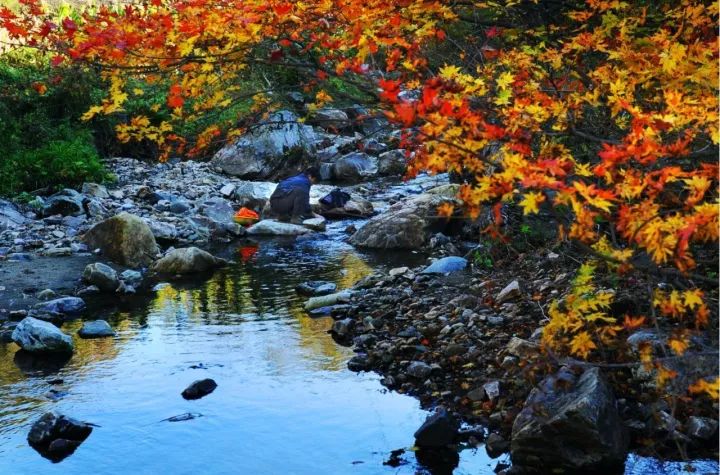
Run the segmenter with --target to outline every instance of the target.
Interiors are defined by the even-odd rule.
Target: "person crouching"
[[[299,174],[288,178],[279,183],[270,198],[271,210],[274,215],[281,221],[286,221],[290,220],[293,224],[301,224],[304,219],[308,219],[314,217],[309,201],[310,195],[310,189],[312,185],[319,180],[319,170],[315,167],[311,167]]]

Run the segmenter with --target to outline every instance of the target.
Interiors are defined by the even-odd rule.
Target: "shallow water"
[[[353,350],[339,346],[327,334],[331,319],[310,319],[302,310],[303,299],[296,295],[294,285],[305,280],[333,280],[343,289],[378,267],[386,268],[423,262],[420,255],[368,255],[357,252],[336,238],[346,223],[336,223],[327,237],[289,241],[265,241],[259,247],[237,246],[222,251],[239,261],[202,282],[175,284],[158,291],[156,297],[130,309],[112,312],[110,322],[117,332],[116,339],[76,340],[77,350],[64,367],[50,374],[35,371],[23,360],[14,361],[15,344],[0,346],[0,474],[346,474],[405,474],[426,473],[410,450],[402,457],[407,463],[395,468],[382,465],[392,450],[413,446],[412,434],[427,416],[415,399],[384,390],[375,374],[357,374],[345,369]],[[27,445],[26,436],[32,422],[50,409],[99,425],[74,454],[58,464],[50,463]],[[499,461],[507,463],[507,457],[491,460],[482,449],[462,451],[455,474],[491,474]],[[201,400],[185,401],[179,394],[192,381],[208,377],[215,379],[219,388]],[[679,473],[681,464],[659,470],[656,461],[631,457],[628,473]],[[175,423],[165,419],[189,412],[199,416],[194,419]],[[63,330],[74,335],[81,325],[80,321],[67,324]],[[698,473],[717,471],[717,463],[707,462]],[[61,397],[53,402],[48,391],[59,391]],[[49,381],[60,378],[63,384],[51,385]]]
[[[392,450],[412,446],[412,434],[427,415],[413,398],[388,392],[380,385],[378,375],[352,373],[345,367],[352,350],[337,345],[327,334],[331,319],[309,319],[302,310],[303,300],[294,293],[294,285],[308,279],[332,280],[344,288],[368,273],[378,260],[357,253],[349,247],[334,240],[315,240],[296,243],[277,241],[263,244],[247,263],[241,261],[200,284],[165,287],[152,301],[132,311],[113,313],[110,322],[119,335],[114,339],[86,340],[76,338],[77,352],[61,370],[52,374],[24,374],[13,361],[14,343],[0,348],[0,474],[90,473],[115,474],[281,473],[285,474],[354,473],[416,473],[415,457],[411,451],[404,457],[409,463],[397,468],[382,466]],[[75,453],[56,465],[45,459],[28,446],[25,439],[32,421],[50,409],[99,425]],[[491,473],[496,464],[479,451],[464,451],[457,473]],[[217,380],[218,389],[199,401],[185,401],[179,394],[192,381],[207,377]],[[190,412],[203,416],[183,422],[168,422],[163,419]],[[68,393],[53,403],[47,396],[51,389]],[[70,322],[63,329],[73,335],[82,322]],[[48,380],[62,378],[62,385],[49,385]]]

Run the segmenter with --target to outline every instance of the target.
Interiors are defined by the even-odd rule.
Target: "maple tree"
[[[334,102],[324,87],[329,79],[338,76],[364,90],[404,131],[403,146],[415,152],[409,171],[454,172],[468,178],[459,192],[467,213],[474,216],[490,205],[496,220],[486,231],[503,240],[502,205],[516,203],[524,214],[554,213],[560,238],[580,244],[589,255],[567,296],[551,305],[542,341],[550,355],[602,362],[608,357],[601,349],[613,346],[616,362],[639,361],[655,369],[659,385],[676,376],[662,361],[692,352],[691,336],[708,329],[714,307],[707,299],[717,288],[717,279],[695,274],[697,251],[718,243],[718,94],[717,5],[709,1],[627,2],[617,0],[469,2],[353,0],[322,0],[297,2],[248,0],[154,0],[132,3],[118,10],[103,6],[55,23],[37,0],[22,0],[22,11],[0,10],[0,23],[16,43],[44,51],[53,65],[75,64],[100,70],[108,84],[106,99],[86,112],[85,119],[121,111],[129,97],[143,94],[146,84],[164,88],[164,101],[153,105],[154,110],[166,108],[170,116],[159,122],[141,114],[116,127],[120,141],[150,140],[161,146],[165,156],[171,153],[192,155],[221,139],[231,139],[244,132],[237,117],[211,123],[195,137],[183,137],[178,125],[196,121],[241,100],[251,100],[250,115],[279,105],[271,84],[264,91],[246,90],[241,83],[247,71],[259,66],[293,69],[318,107]],[[594,281],[601,270],[627,280],[638,274],[650,284],[641,315],[614,315],[609,311],[615,293]],[[658,328],[661,320],[670,333],[659,349],[646,343],[637,355],[617,342],[639,328]],[[687,389],[717,397],[718,379],[697,381]],[[448,35],[464,25],[461,45]],[[657,289],[658,279],[670,276],[673,281]],[[440,50],[441,65],[432,55]]]

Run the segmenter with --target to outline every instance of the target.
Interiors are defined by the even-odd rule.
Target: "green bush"
[[[76,131],[76,136],[70,139],[62,140],[53,140],[37,148],[20,150],[3,160],[0,164],[0,195],[9,195],[24,191],[30,191],[48,187],[54,188],[76,186],[88,181],[94,181],[99,182],[105,180],[106,174],[97,152],[92,144],[92,138],[88,131]]]

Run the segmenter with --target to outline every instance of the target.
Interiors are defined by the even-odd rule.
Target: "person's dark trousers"
[[[299,220],[305,215],[311,215],[311,210],[309,203],[309,193],[305,190],[296,188],[285,194],[279,195],[274,195],[270,198],[271,208],[272,212],[281,219],[291,218],[293,220]]]

